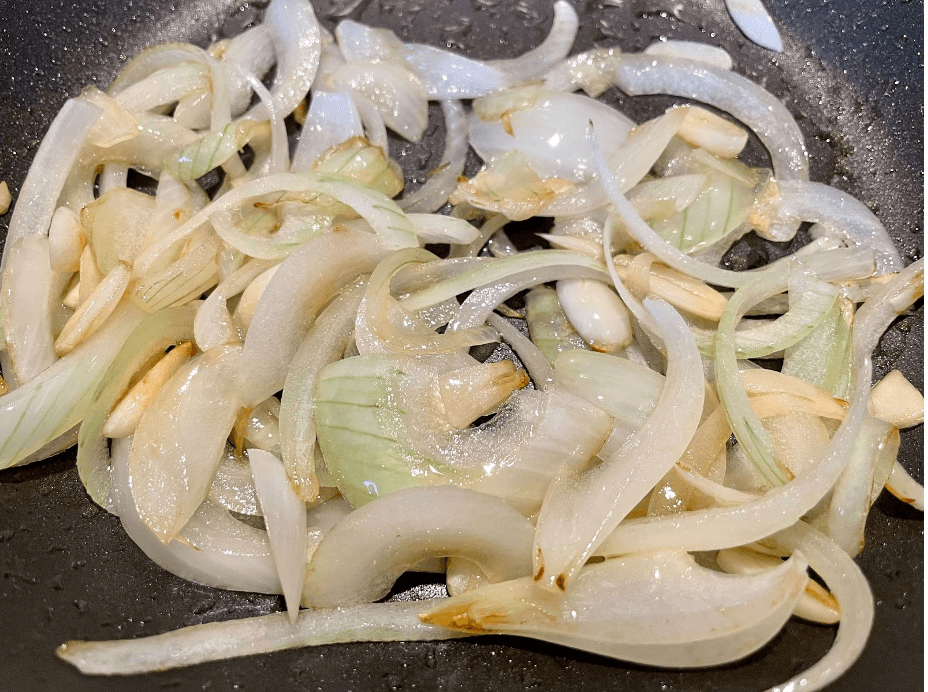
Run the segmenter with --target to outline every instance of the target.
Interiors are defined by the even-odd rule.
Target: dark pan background
[[[0,472],[0,690],[421,690],[760,690],[785,679],[816,661],[829,647],[835,630],[791,621],[766,649],[737,664],[704,672],[650,670],[531,641],[500,637],[455,642],[330,646],[220,662],[179,671],[119,679],[85,678],[52,654],[64,640],[138,637],[192,624],[271,612],[282,607],[277,597],[221,592],[180,580],[154,566],[123,534],[118,520],[90,503],[77,479],[72,453],[33,466]],[[660,37],[694,39],[723,45],[735,56],[737,70],[758,80],[784,100],[799,119],[813,156],[813,178],[836,185],[858,196],[878,212],[909,261],[921,256],[923,241],[923,1],[766,0],[783,31],[787,52],[778,56],[753,46],[736,31],[719,0],[618,0],[613,3],[573,1],[583,20],[576,49],[599,45],[638,50]],[[104,89],[126,60],[152,41],[188,40],[202,45],[256,21],[262,4],[237,5],[238,0],[51,0],[39,2],[0,0],[0,180],[7,180],[15,197],[41,137],[61,103],[89,82]],[[923,670],[923,527],[921,514],[884,494],[870,514],[867,549],[859,559],[876,596],[877,618],[865,655],[832,690],[922,690]],[[337,13],[395,30],[404,39],[449,46],[480,58],[510,57],[537,45],[551,25],[550,2],[498,0],[315,0],[318,12],[330,28]],[[923,312],[920,305],[886,335],[874,359],[879,376],[896,367],[923,389]],[[425,142],[393,147],[408,175],[419,177],[439,162],[442,131],[437,116]],[[640,118],[654,116],[671,102],[661,97],[630,102],[612,89],[603,98]],[[746,241],[732,251],[731,266],[748,267],[783,249]],[[922,427],[904,434],[902,462],[922,480]],[[4,235],[10,214],[0,217]],[[764,158],[755,144],[755,163]]]

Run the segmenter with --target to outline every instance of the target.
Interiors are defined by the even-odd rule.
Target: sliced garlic
[[[693,315],[715,322],[719,320],[727,304],[724,296],[701,281],[687,276],[667,266],[654,262],[651,266],[649,287],[651,293],[662,298],[678,309]],[[632,255],[618,255],[613,258],[614,265],[620,278],[624,281],[628,275],[630,266],[634,259]]]
[[[872,388],[868,404],[870,415],[893,425],[898,428],[908,428],[924,422],[924,414],[925,404],[924,397],[905,377],[899,370],[893,370]]]
[[[100,282],[88,298],[84,301],[67,322],[55,342],[55,351],[60,356],[67,354],[94,333],[105,321],[113,311],[126,291],[131,273],[129,265],[120,263]]]
[[[56,271],[63,272],[75,272],[80,269],[81,255],[84,248],[87,243],[87,238],[78,216],[72,211],[66,207],[59,207],[54,213],[49,230],[49,251],[51,267]]]
[[[623,348],[631,343],[634,336],[628,311],[621,299],[610,287],[596,280],[574,279],[557,281],[557,294],[564,311],[576,330],[594,350],[611,353]]]
[[[193,355],[194,347],[192,343],[186,342],[177,346],[160,359],[126,394],[109,415],[102,429],[103,434],[110,438],[120,438],[133,434],[143,413],[160,389],[181,366]]]

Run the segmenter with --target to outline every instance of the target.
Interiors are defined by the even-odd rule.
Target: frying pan
[[[505,637],[434,643],[359,644],[280,652],[145,676],[112,679],[84,677],[55,657],[52,650],[66,639],[128,638],[158,633],[186,625],[271,612],[282,608],[278,597],[222,592],[177,579],[154,565],[124,535],[118,521],[89,501],[78,481],[72,452],[36,465],[0,472],[0,690],[35,690],[334,690],[759,690],[786,679],[818,659],[829,648],[835,629],[793,621],[763,650],[739,663],[707,671],[652,670],[535,642]],[[702,40],[724,46],[735,57],[736,68],[780,96],[798,118],[812,154],[812,179],[833,183],[865,201],[880,215],[908,262],[921,256],[923,239],[923,2],[862,3],[857,0],[767,0],[785,39],[786,51],[779,56],[754,46],[735,29],[720,0],[573,0],[582,22],[575,50],[603,44],[637,51],[659,38]],[[128,58],[152,41],[185,40],[201,44],[240,30],[258,19],[263,4],[234,0],[90,0],[83,2],[5,0],[0,35],[0,176],[16,195],[41,137],[63,101],[89,83],[105,87]],[[923,527],[921,514],[884,493],[869,517],[866,549],[859,559],[876,597],[876,622],[866,652],[832,690],[923,689]],[[318,13],[331,29],[337,15],[392,29],[405,39],[448,46],[480,58],[513,56],[538,44],[551,24],[550,2],[537,0],[314,0]],[[922,389],[923,311],[921,307],[897,321],[874,355],[877,377],[897,367]],[[439,164],[442,133],[438,118],[420,144],[394,143],[393,152],[410,178]],[[785,248],[747,240],[730,252],[730,265],[743,268],[782,253]],[[659,97],[630,101],[612,89],[603,98],[637,118],[653,117],[671,102]],[[917,479],[922,480],[922,427],[903,434],[901,460]],[[401,598],[434,588],[411,577],[396,587]],[[752,155],[761,164],[764,154],[755,143]],[[0,220],[5,235],[9,214]]]

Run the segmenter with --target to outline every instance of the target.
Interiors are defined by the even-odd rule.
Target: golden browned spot
[[[507,111],[501,117],[501,123],[506,133],[511,136],[514,136],[513,129],[511,123],[511,113]]]
[[[183,211],[180,209],[175,209],[172,214],[173,217],[175,221],[180,221],[183,215]]]
[[[418,617],[423,623],[436,625],[463,631],[476,632],[485,632],[481,625],[466,612],[457,612],[449,608],[426,613],[420,613]]]
[[[562,590],[566,590],[566,578],[564,574],[559,574],[555,580],[555,585]]]
[[[535,574],[533,578],[534,578],[534,581],[539,581],[542,577],[544,573],[544,565],[542,565]]]
[[[308,111],[305,99],[299,103],[293,113],[294,120],[301,126],[305,123]]]
[[[235,453],[239,455],[243,454],[245,435],[246,430],[251,417],[252,408],[241,407],[229,437],[229,440],[235,449]]]
[[[837,600],[824,588],[816,582],[808,580],[805,590],[806,594],[826,607],[840,613],[840,606]]]

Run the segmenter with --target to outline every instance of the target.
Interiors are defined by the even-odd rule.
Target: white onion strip
[[[107,675],[127,675],[158,671],[237,657],[307,646],[365,641],[429,641],[459,638],[469,634],[423,623],[419,619],[418,614],[439,601],[419,601],[376,604],[334,609],[302,611],[295,625],[290,622],[286,615],[279,613],[243,619],[197,625],[150,637],[106,642],[69,641],[58,648],[57,655],[86,674]]]
[[[67,100],[46,133],[33,160],[18,196],[6,236],[0,268],[5,267],[7,250],[21,238],[30,235],[46,235],[61,191],[87,136],[103,112],[100,108],[80,98]]]
[[[306,565],[307,539],[307,520],[305,504],[290,485],[285,468],[277,457],[262,449],[250,448],[247,452],[258,500],[264,519],[276,568],[280,579],[290,621],[295,624],[298,614]]]
[[[304,601],[315,606],[343,606],[374,601],[386,595],[397,578],[425,558],[450,556],[466,558],[476,563],[495,582],[526,576],[531,570],[530,551],[533,529],[529,521],[503,500],[468,489],[449,485],[398,490],[357,509],[328,532],[314,553],[307,576]]]
[[[847,461],[850,448],[867,413],[867,400],[870,389],[872,366],[869,354],[886,328],[896,316],[923,293],[924,260],[919,260],[898,275],[858,311],[854,332],[853,385],[851,404],[844,419],[828,445],[824,458],[811,465],[785,485],[772,489],[760,498],[731,508],[700,510],[665,517],[630,520],[616,529],[599,547],[602,555],[614,555],[643,550],[670,548],[690,550],[710,550],[740,546],[761,539],[796,523],[835,484]]]
[[[827,537],[801,521],[782,531],[767,541],[787,553],[799,549],[807,557],[810,567],[821,576],[839,605],[841,614],[837,635],[828,653],[813,666],[785,682],[770,688],[769,692],[794,692],[798,690],[821,690],[842,675],[858,658],[865,647],[873,622],[875,612],[872,593],[866,578],[854,561]]]
[[[564,469],[550,486],[539,513],[533,558],[535,580],[564,589],[575,579],[586,561],[615,527],[673,466],[685,451],[697,428],[703,406],[704,388],[701,360],[692,336],[681,317],[666,302],[646,298],[645,305],[661,329],[668,354],[667,374],[655,409],[641,428],[615,454],[598,466],[584,473]]]
[[[808,156],[802,134],[792,115],[779,99],[758,85],[739,75],[698,61],[649,55],[634,55],[622,54],[614,59],[614,79],[618,87],[628,95],[665,94],[695,99],[729,113],[756,133],[770,154],[777,180],[808,179]]]

